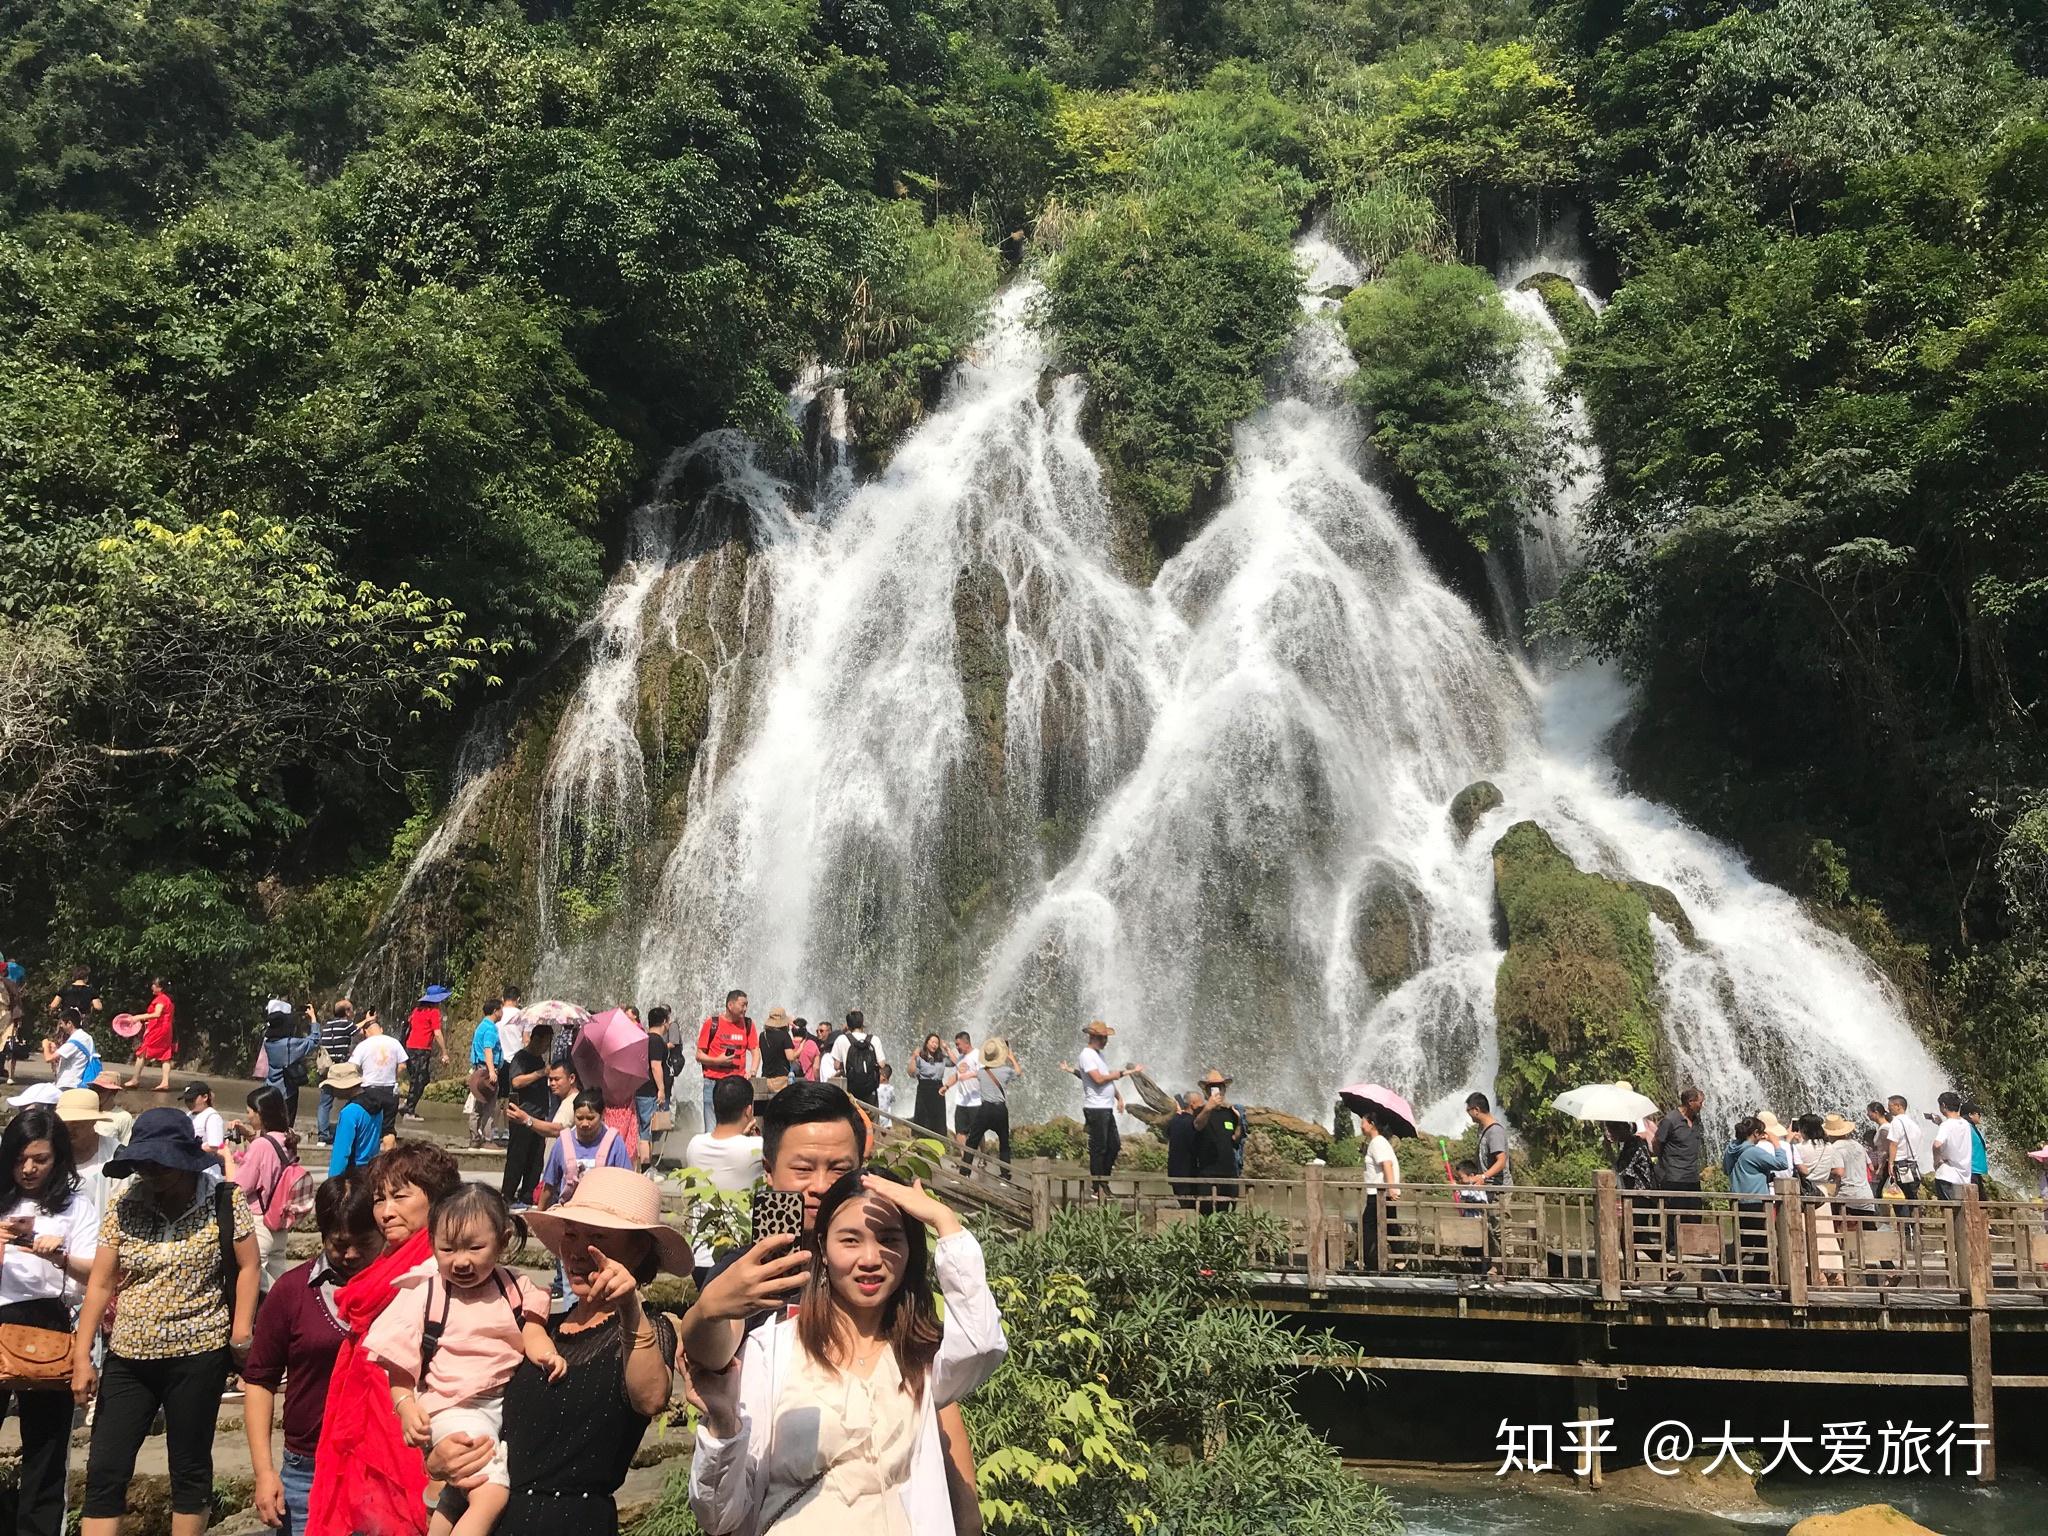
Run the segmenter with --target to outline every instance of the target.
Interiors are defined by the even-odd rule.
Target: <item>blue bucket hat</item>
[[[426,988],[421,995],[421,1002],[436,1005],[449,999],[452,995],[451,989],[444,985],[435,984]]]
[[[107,1178],[122,1179],[151,1168],[196,1172],[221,1169],[220,1162],[200,1144],[188,1113],[168,1106],[151,1108],[136,1118],[128,1144],[106,1166]]]

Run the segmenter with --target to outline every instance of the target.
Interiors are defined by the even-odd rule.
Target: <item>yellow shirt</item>
[[[193,1204],[169,1219],[140,1185],[131,1188],[108,1210],[100,1225],[99,1244],[119,1248],[119,1286],[110,1351],[131,1359],[170,1359],[228,1347],[231,1319],[215,1212],[218,1175],[202,1175]],[[255,1224],[241,1188],[229,1183],[235,1238],[253,1237]]]

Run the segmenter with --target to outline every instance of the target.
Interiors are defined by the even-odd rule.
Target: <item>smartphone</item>
[[[763,1185],[754,1191],[751,1202],[751,1230],[755,1240],[774,1235],[787,1235],[802,1238],[804,1216],[804,1198],[801,1192],[774,1190]]]

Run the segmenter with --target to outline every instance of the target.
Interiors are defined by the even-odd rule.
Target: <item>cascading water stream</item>
[[[962,936],[992,866],[1035,871],[1040,822],[1086,819],[1092,796],[1116,777],[1150,703],[1147,603],[1107,569],[1110,529],[1094,463],[1078,435],[1078,389],[1065,383],[1040,403],[1044,355],[1027,313],[1036,290],[1020,284],[1000,299],[984,346],[949,385],[941,405],[900,447],[886,472],[816,518],[754,529],[775,615],[744,744],[692,815],[664,870],[639,960],[642,993],[709,998],[735,983],[817,1018],[859,1005],[901,1040],[921,1007],[972,955]]]
[[[731,986],[815,1018],[862,1006],[895,1053],[929,1026],[1009,1033],[1027,1064],[1019,1116],[1073,1111],[1073,1085],[1050,1070],[1090,1016],[1118,1024],[1117,1052],[1174,1084],[1221,1064],[1247,1099],[1318,1115],[1339,1082],[1367,1074],[1404,1088],[1434,1125],[1454,1126],[1463,1094],[1495,1076],[1494,978],[1500,959],[1489,848],[1511,820],[1534,817],[1582,867],[1665,885],[1688,907],[1700,947],[1656,925],[1659,989],[1674,1066],[1703,1085],[1713,1112],[1853,1103],[1879,1088],[1925,1099],[1938,1074],[1869,964],[1711,840],[1623,788],[1605,745],[1629,698],[1607,672],[1505,647],[1432,568],[1371,472],[1346,349],[1321,292],[1357,280],[1342,252],[1316,234],[1302,241],[1306,314],[1265,409],[1240,426],[1224,505],[1147,586],[1134,585],[1120,552],[1129,547],[1081,434],[1082,390],[1071,377],[1051,381],[1026,282],[997,302],[985,340],[880,474],[857,485],[815,379],[797,391],[806,452],[767,456],[734,432],[709,434],[682,457],[711,482],[677,532],[671,499],[658,494],[591,631],[590,661],[555,737],[537,806],[541,881],[604,866],[623,844],[588,843],[590,827],[670,826],[605,944],[548,943],[534,982],[597,1002],[619,993],[701,1014]],[[708,700],[685,790],[650,810],[649,666],[691,667]],[[1549,596],[1576,558],[1574,517],[1598,479],[1582,456],[1520,553],[1522,587]],[[1555,365],[1535,296],[1509,293],[1533,326],[1523,382],[1567,428],[1577,407],[1548,395]],[[1445,811],[1458,789],[1486,776],[1507,799],[1461,844]],[[702,619],[724,562],[745,562],[719,623]]]

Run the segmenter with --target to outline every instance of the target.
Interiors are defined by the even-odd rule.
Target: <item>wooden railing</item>
[[[1271,1236],[1251,1259],[1260,1268],[1320,1285],[1338,1277],[1464,1276],[1491,1281],[1540,1281],[1588,1288],[1610,1301],[1631,1293],[1730,1289],[1801,1305],[1838,1298],[1870,1305],[1877,1291],[1982,1306],[1998,1296],[2048,1303],[2048,1208],[2033,1202],[1981,1200],[1973,1189],[1960,1201],[1878,1201],[1863,1209],[1801,1193],[1790,1179],[1765,1196],[1618,1190],[1604,1171],[1591,1188],[1516,1187],[1458,1191],[1443,1185],[1405,1184],[1395,1200],[1367,1202],[1358,1172],[1310,1166],[1297,1179],[1244,1179],[1222,1186],[1224,1200],[1205,1199],[1159,1174],[1121,1174],[1110,1179],[1107,1198],[1150,1232],[1225,1204],[1264,1213]],[[990,1214],[1042,1229],[1055,1211],[1093,1202],[1094,1182],[1069,1164],[1022,1164],[958,1183],[1003,1190]]]

